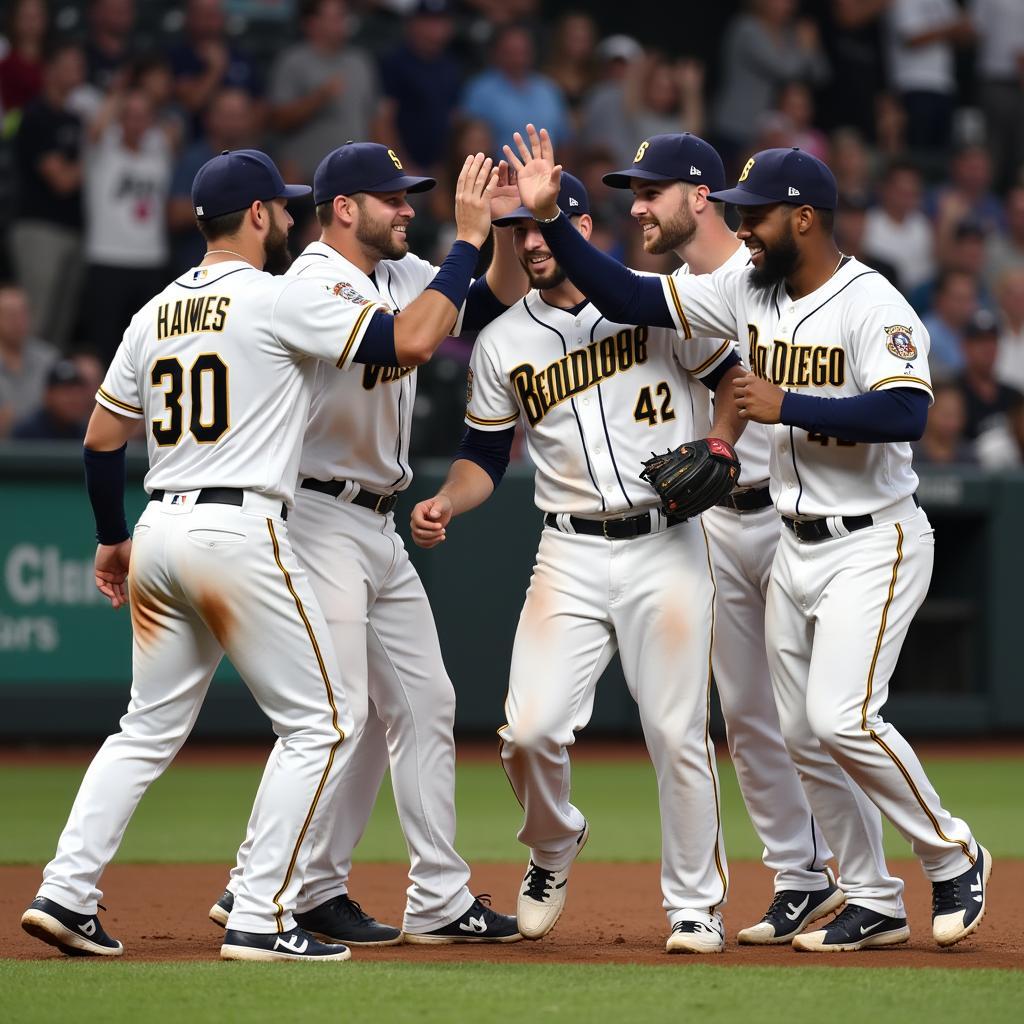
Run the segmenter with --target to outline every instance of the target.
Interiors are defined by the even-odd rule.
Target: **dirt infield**
[[[574,868],[570,904],[554,932],[542,941],[498,946],[405,946],[354,951],[354,961],[434,962],[459,961],[682,964],[698,958],[666,956],[663,951],[667,928],[660,904],[658,865],[591,863],[584,860]],[[742,861],[731,866],[732,890],[726,913],[728,944],[725,956],[699,958],[701,963],[794,966],[812,963],[834,966],[885,967],[1021,968],[1024,964],[1024,945],[1018,924],[1024,917],[1024,861],[996,861],[993,872],[993,890],[985,921],[977,935],[950,950],[938,950],[930,936],[930,890],[915,862],[893,862],[892,869],[906,879],[912,939],[904,946],[855,954],[798,954],[788,947],[740,947],[735,940],[736,930],[758,919],[770,897],[770,875],[762,866]],[[185,961],[217,959],[220,933],[205,915],[222,888],[227,870],[219,865],[114,865],[105,880],[106,928],[125,943],[128,958],[138,961]],[[0,958],[33,959],[61,957],[59,953],[32,940],[18,928],[18,919],[39,885],[40,871],[33,867],[0,867]],[[357,864],[353,874],[353,896],[380,919],[399,923],[404,902],[405,867],[393,864]],[[496,909],[511,911],[522,864],[483,864],[474,872],[473,889],[493,893]]]

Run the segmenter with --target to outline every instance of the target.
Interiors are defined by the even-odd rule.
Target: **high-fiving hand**
[[[491,198],[491,217],[492,221],[502,218],[519,208],[522,204],[515,173],[506,161],[501,160],[498,165],[498,179]]]
[[[511,167],[515,173],[522,203],[539,219],[546,220],[555,217],[558,213],[557,201],[561,182],[562,166],[554,163],[553,146],[547,129],[537,130],[533,124],[527,124],[526,130],[529,141],[529,147],[520,133],[515,132],[513,138],[518,150],[518,155],[506,144],[503,149]]]
[[[455,205],[455,216],[458,240],[466,241],[479,248],[489,236],[491,228],[491,202],[498,186],[499,170],[493,164],[493,160],[481,152],[466,158],[456,186]]]

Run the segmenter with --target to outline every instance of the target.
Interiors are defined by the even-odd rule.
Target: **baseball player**
[[[732,380],[742,374],[731,341],[706,340],[682,350],[671,333],[607,319],[566,279],[527,209],[513,211],[516,250],[535,290],[479,334],[473,351],[466,422],[470,428],[439,494],[414,508],[412,537],[425,548],[443,541],[450,519],[486,501],[506,467],[515,423],[521,420],[536,473],[536,503],[545,516],[537,560],[514,642],[504,725],[499,729],[504,767],[525,813],[519,838],[531,851],[517,906],[519,930],[534,940],[551,931],[564,907],[570,867],[588,838],[587,821],[570,800],[569,748],[590,717],[597,681],[617,648],[628,686],[637,704],[659,787],[662,833],[662,889],[671,929],[666,948],[669,953],[718,953],[725,947],[721,913],[728,886],[714,753],[708,734],[714,584],[706,536],[699,520],[662,515],[653,492],[635,474],[642,456],[709,433],[731,443],[741,428],[733,401],[722,401],[711,424],[706,390],[731,393]],[[571,229],[587,239],[592,228],[587,195],[580,181],[564,173],[557,203]]]
[[[302,452],[291,536],[324,611],[337,657],[345,666],[344,687],[356,724],[355,741],[343,759],[341,795],[317,841],[297,904],[301,918],[316,935],[354,944],[508,942],[520,940],[514,917],[497,913],[468,891],[469,868],[455,849],[454,690],[446,673],[428,600],[394,525],[393,507],[412,478],[408,455],[416,381],[415,365],[398,368],[371,364],[318,378]],[[355,142],[331,151],[317,167],[313,188],[322,237],[305,248],[288,273],[299,280],[316,281],[352,298],[404,311],[436,280],[437,268],[409,253],[405,231],[414,214],[406,195],[434,188],[434,179],[406,175],[396,154],[382,145]],[[410,851],[410,882],[402,930],[374,921],[347,895],[352,853],[365,828],[389,762],[400,822]],[[476,282],[452,332],[481,327],[525,291],[525,277],[512,252],[510,231],[498,231],[488,275]],[[226,892],[210,911],[211,918],[222,923],[249,858],[255,822],[251,823]],[[518,191],[508,183],[489,192],[506,210],[518,205]],[[491,228],[488,218],[470,241],[480,244]],[[467,275],[476,263],[477,249],[468,245]]]
[[[318,359],[347,371],[355,360],[398,365],[423,356],[446,335],[466,294],[470,272],[449,267],[448,291],[433,288],[397,317],[377,302],[334,291],[318,281],[270,276],[261,267],[287,261],[288,198],[309,193],[308,186],[286,186],[273,162],[260,151],[243,150],[215,157],[199,170],[191,192],[198,223],[209,244],[205,261],[175,280],[134,315],[98,394],[85,441],[86,477],[97,525],[96,583],[115,608],[125,603],[130,582],[133,631],[132,699],[118,733],[107,740],[88,769],[38,895],[21,919],[24,930],[71,955],[121,956],[123,945],[107,935],[97,916],[98,884],[144,791],[165,769],[189,734],[217,665],[227,652],[282,739],[264,778],[248,863],[238,883],[221,953],[226,960],[347,960],[348,948],[319,942],[295,923],[293,912],[315,836],[339,782],[338,754],[354,720],[346,706],[324,616],[291,546],[286,523]],[[151,499],[129,540],[123,508],[126,439],[140,419],[146,419],[150,469],[144,482]],[[487,189],[495,180],[483,155],[468,162],[460,182],[460,226],[480,238],[489,220]]]
[[[764,627],[765,596],[781,525],[768,491],[770,427],[751,422],[735,446],[742,468],[739,485],[728,498],[702,515],[710,542],[716,581],[715,639],[712,660],[731,754],[744,802],[764,847],[763,862],[775,871],[775,895],[761,921],[738,932],[740,944],[785,944],[810,923],[836,910],[845,898],[825,866],[832,855],[814,820],[781,734],[766,657]],[[644,232],[644,250],[658,254],[673,251],[685,262],[676,275],[740,269],[750,264],[748,252],[720,216],[723,206],[708,201],[708,193],[726,187],[724,168],[717,152],[703,140],[689,133],[654,136],[640,145],[633,165],[603,178],[610,187],[634,190],[632,213]]]
[[[813,811],[839,862],[848,906],[825,927],[793,938],[798,950],[842,951],[903,943],[909,938],[900,880],[888,875],[882,851],[879,808],[911,844],[933,886],[933,938],[944,947],[974,932],[983,917],[991,859],[964,822],[946,812],[909,743],[881,717],[890,678],[909,624],[927,592],[934,555],[934,533],[916,499],[909,441],[922,434],[930,398],[927,332],[903,297],[874,271],[837,251],[831,228],[838,190],[827,166],[797,149],[766,150],[748,159],[736,188],[712,193],[712,200],[735,203],[743,216],[738,236],[747,245],[751,267],[704,276],[646,278],[633,274],[580,240],[556,207],[559,177],[547,136],[531,127],[527,166],[515,159],[521,193],[568,274],[610,314],[653,324],[673,323],[688,345],[696,334],[744,337],[751,371],[736,382],[735,399],[744,419],[772,424],[771,491],[784,526],[773,564],[765,608],[769,663],[782,731]]]

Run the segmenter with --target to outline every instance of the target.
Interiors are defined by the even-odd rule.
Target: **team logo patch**
[[[348,282],[337,282],[332,289],[332,293],[353,303],[364,303],[368,301]]]
[[[474,376],[473,370],[470,367],[467,371],[466,400],[467,408],[470,404],[473,396]]]
[[[886,346],[891,354],[902,360],[912,360],[916,358],[917,350],[912,340],[913,327],[898,325],[893,325],[883,328],[888,338]]]

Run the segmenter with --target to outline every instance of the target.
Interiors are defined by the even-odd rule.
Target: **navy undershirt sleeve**
[[[455,454],[455,460],[463,459],[475,463],[489,475],[496,489],[509,465],[515,426],[497,431],[483,431],[469,426]]]
[[[713,370],[699,379],[710,391],[714,392],[726,372],[734,366],[742,364],[737,352],[733,351]]]
[[[479,249],[465,241],[455,240],[449,253],[427,288],[439,291],[459,310],[465,302],[479,255]]]
[[[126,487],[126,445],[113,451],[98,451],[83,447],[83,454],[87,491],[96,522],[96,538],[100,544],[115,545],[129,538],[124,507],[124,498]]]
[[[659,327],[675,328],[663,290],[660,277],[637,274],[590,244],[579,232],[567,216],[561,213],[555,221],[540,226],[543,237],[568,277],[590,300],[605,317],[614,322]]]
[[[373,314],[365,330],[359,346],[353,358],[353,362],[381,366],[398,366],[394,334],[394,317],[390,314],[379,311]]]
[[[470,287],[467,296],[462,326],[463,333],[479,331],[507,310],[506,306],[496,297],[490,288],[485,277],[481,277],[476,279]]]
[[[844,440],[872,443],[915,441],[923,435],[928,416],[929,396],[923,390],[915,388],[892,388],[839,399],[824,398],[787,391],[783,400],[780,417],[783,424]]]

